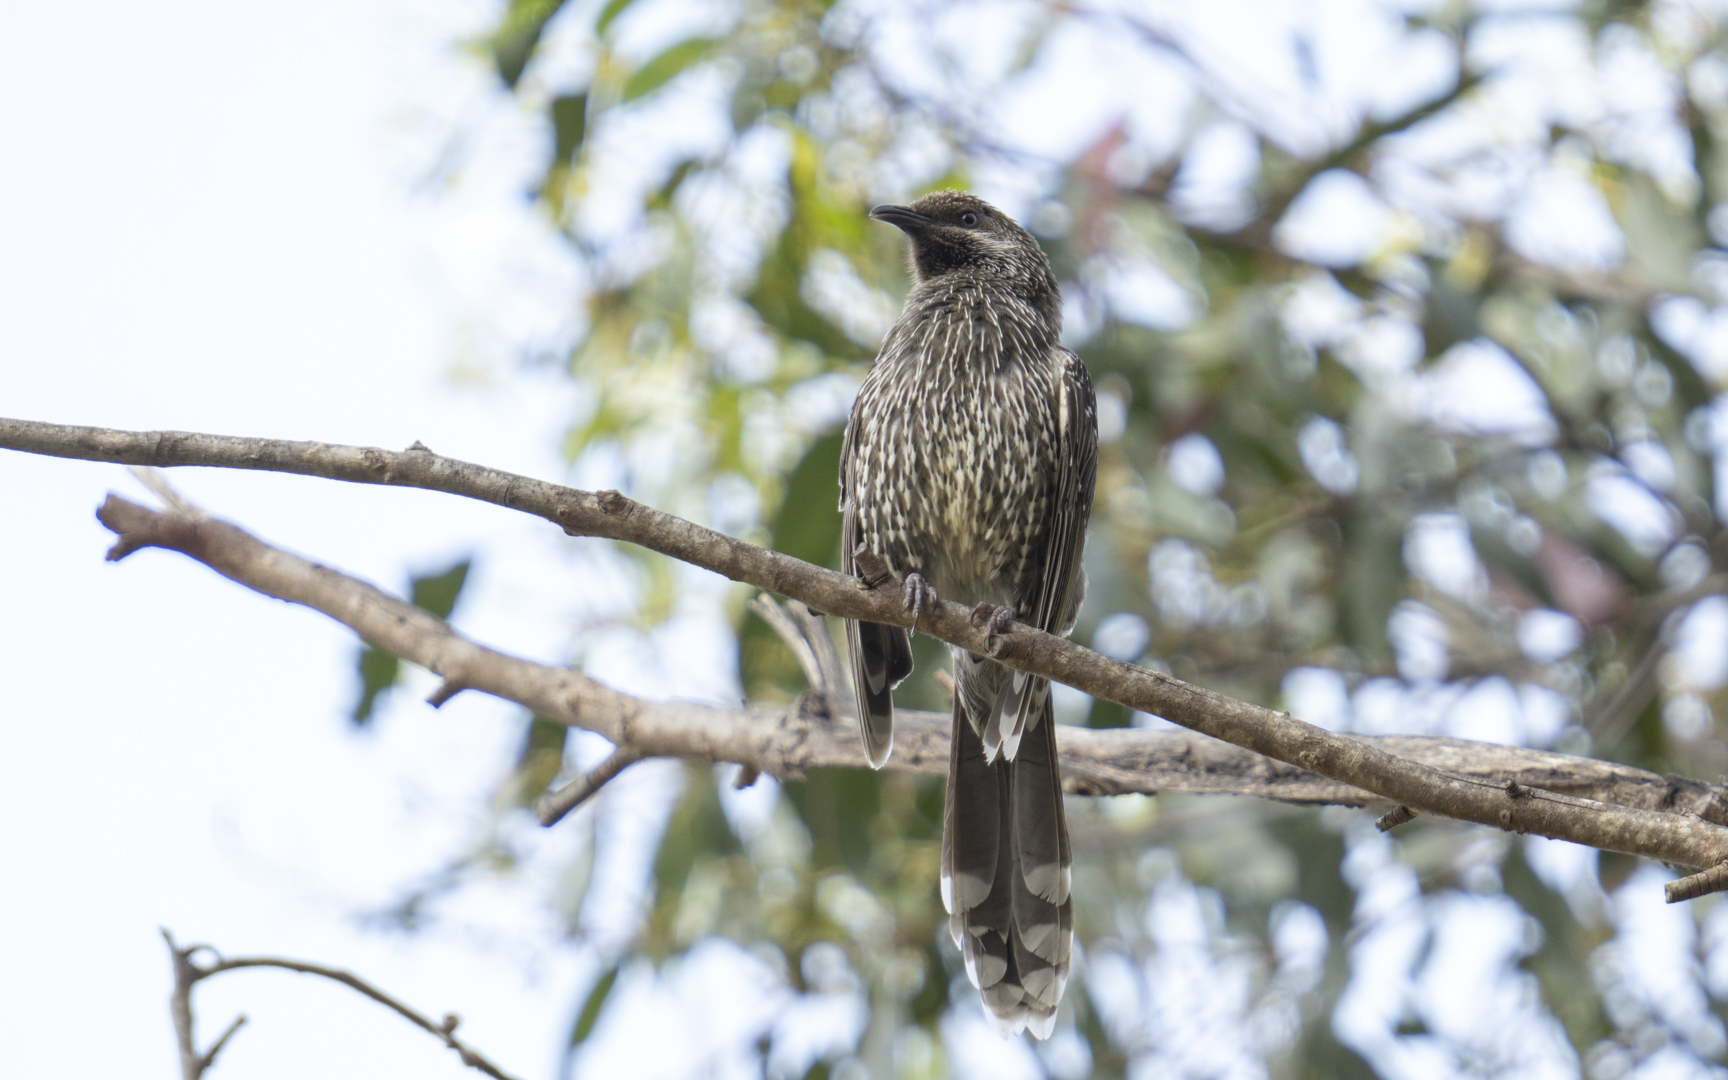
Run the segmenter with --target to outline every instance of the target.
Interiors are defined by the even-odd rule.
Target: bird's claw
[[[919,573],[913,572],[907,576],[903,585],[902,602],[905,609],[912,614],[913,619],[911,629],[913,633],[917,631],[918,623],[927,606],[933,606],[939,600],[936,591]]]
[[[998,638],[1007,631],[1018,615],[1014,608],[983,602],[974,607],[971,619],[975,625],[982,622],[985,631],[986,647],[990,655],[995,656],[998,650]]]

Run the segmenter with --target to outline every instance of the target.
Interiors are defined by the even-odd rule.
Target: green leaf
[[[395,685],[400,671],[400,661],[392,654],[367,646],[362,649],[357,664],[362,683],[362,692],[351,716],[352,722],[359,727],[364,727],[371,721],[379,696]]]
[[[535,49],[547,23],[562,7],[565,0],[512,0],[503,20],[488,42],[499,77],[507,88],[514,89]]]
[[[1391,649],[1386,636],[1387,619],[1407,588],[1401,549],[1403,523],[1374,508],[1365,508],[1341,520],[1346,555],[1343,568],[1344,587],[1341,598],[1351,641],[1364,663],[1385,667],[1391,663]]]
[[[535,715],[530,721],[516,765],[510,788],[511,804],[524,807],[530,806],[548,789],[562,767],[565,747],[569,734],[569,727]]]
[[[1470,531],[1472,544],[1482,562],[1491,570],[1505,574],[1546,606],[1557,607],[1558,603],[1537,565],[1514,550],[1499,530],[1473,526]]]
[[[1591,929],[1579,923],[1565,899],[1548,888],[1528,866],[1522,844],[1512,844],[1501,869],[1505,893],[1542,924],[1542,946],[1519,964],[1536,975],[1545,1003],[1565,1029],[1575,1049],[1582,1055],[1597,1041],[1612,1034],[1612,1028],[1591,975],[1588,957],[1598,942]]]
[[[397,656],[367,645],[362,648],[357,661],[362,687],[360,696],[351,715],[352,722],[359,727],[365,727],[371,722],[381,695],[394,686],[400,675],[401,664]],[[448,619],[456,604],[471,564],[471,559],[465,559],[446,570],[414,578],[410,590],[412,602],[441,619]]]
[[[411,598],[413,603],[441,619],[448,619],[458,600],[471,564],[471,559],[465,559],[444,571],[414,578],[412,583]]]
[[[772,527],[772,545],[776,551],[822,566],[837,567],[842,521],[838,508],[838,478],[843,435],[836,431],[813,442],[787,479],[786,492]]]
[[[1131,727],[1133,714],[1126,707],[1102,698],[1095,698],[1088,715],[1087,726],[1099,729]]]
[[[655,90],[683,71],[686,67],[706,56],[715,44],[711,39],[692,39],[675,46],[651,60],[633,74],[626,84],[622,96],[624,102],[631,101]]]
[[[633,0],[609,0],[597,20],[595,31],[598,36],[604,34],[611,24],[630,4]]]
[[[759,266],[756,285],[746,298],[766,324],[790,339],[809,341],[829,357],[844,360],[866,360],[870,353],[845,336],[838,327],[806,305],[800,292],[811,252],[822,246],[842,251],[858,251],[866,241],[865,227],[872,224],[861,207],[829,199],[823,180],[822,149],[808,137],[794,132],[793,153],[787,177],[793,198],[793,216]]]
[[[730,829],[720,806],[711,768],[704,765],[689,767],[689,784],[669,823],[655,863],[656,907],[677,901],[698,858],[704,855],[732,855],[741,849]]]
[[[811,864],[818,869],[843,868],[862,878],[867,874],[873,849],[871,830],[882,804],[883,774],[868,770],[822,768],[810,770],[806,780],[785,782],[781,788],[810,831],[813,846]]]
[[[615,965],[601,975],[587,996],[574,1024],[568,1046],[572,1051],[590,1036],[597,1022],[598,1016],[618,977],[619,967]]]
[[[1293,898],[1313,906],[1327,925],[1328,945],[1321,984],[1314,992],[1317,1015],[1327,1018],[1348,982],[1350,965],[1345,947],[1357,895],[1339,872],[1345,846],[1340,834],[1322,824],[1318,814],[1308,813],[1271,823],[1267,830],[1295,853],[1298,881]],[[1308,1027],[1297,1057],[1295,1075],[1333,1080],[1374,1080],[1375,1073],[1357,1053],[1337,1040],[1330,1023],[1323,1020]]]
[[[556,96],[549,105],[549,113],[554,131],[555,145],[553,160],[554,166],[566,164],[573,158],[580,147],[585,136],[587,105],[587,94]]]

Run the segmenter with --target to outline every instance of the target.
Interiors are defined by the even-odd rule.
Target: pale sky
[[[492,5],[391,0],[263,6],[173,1],[167,4],[8,5],[0,9],[0,146],[0,415],[137,429],[171,428],[407,447],[416,438],[444,453],[557,479],[556,433],[572,407],[564,380],[500,371],[466,319],[494,284],[461,276],[464,263],[525,265],[523,206],[482,193],[415,194],[414,181],[458,110],[496,107],[485,72],[454,48]],[[0,634],[0,808],[8,873],[0,901],[0,1014],[6,1017],[8,1069],[20,1075],[175,1075],[168,959],[156,927],[236,953],[271,953],[349,967],[430,1014],[461,1013],[463,1034],[514,1073],[551,1076],[585,961],[557,947],[541,907],[527,894],[469,901],[495,941],[454,932],[410,937],[365,931],[355,920],[440,864],[482,826],[486,793],[515,752],[520,711],[471,694],[437,711],[399,700],[369,737],[347,731],[354,638],[324,617],[257,597],[181,557],[150,551],[118,565],[102,562],[109,536],[91,516],[107,491],[148,499],[121,467],[0,453],[9,525],[0,535],[6,578]],[[458,623],[497,645],[549,661],[565,655],[568,628],[551,596],[577,588],[555,531],[507,511],[434,495],[271,475],[198,471],[172,475],[185,494],[269,540],[400,591],[407,572],[482,554]],[[204,1042],[242,1010],[252,1019],[225,1052],[216,1076],[472,1076],[436,1041],[341,987],[283,973],[245,973],[214,979],[196,992]],[[451,385],[459,366],[492,385]]]

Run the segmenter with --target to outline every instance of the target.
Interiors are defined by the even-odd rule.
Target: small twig
[[[144,466],[131,466],[128,471],[145,487],[159,498],[178,515],[191,522],[197,523],[209,520],[209,515],[184,497],[170,485],[160,469]]]
[[[750,601],[750,606],[776,633],[794,654],[813,694],[820,698],[829,717],[850,718],[855,715],[855,706],[846,688],[845,677],[824,617],[799,604],[783,605],[767,593],[760,593]]]
[[[792,652],[812,690],[826,698],[825,676],[821,663],[811,643],[792,614],[768,593],[759,593],[749,601],[750,608],[770,627]]]
[[[200,1059],[200,1073],[213,1065],[217,1056],[236,1032],[246,1023],[248,1018],[245,1014],[238,1014],[226,1030]]]
[[[442,681],[438,687],[426,700],[427,704],[434,708],[438,708],[469,687],[459,680],[447,678]]]
[[[223,972],[248,968],[273,968],[314,975],[342,984],[389,1008],[422,1029],[440,1038],[449,1049],[455,1050],[464,1064],[498,1080],[515,1080],[473,1048],[453,1036],[460,1019],[448,1013],[439,1024],[349,972],[306,962],[272,957],[223,958],[206,945],[179,946],[166,928],[160,931],[172,954],[175,982],[171,1005],[178,1040],[184,1080],[198,1080],[214,1063],[216,1056],[246,1019],[242,1014],[204,1055],[195,1051],[191,990],[199,982]],[[217,959],[207,966],[193,961],[194,954],[209,950]]]
[[[1377,818],[1376,827],[1380,832],[1387,832],[1414,819],[1417,815],[1416,811],[1411,810],[1408,806],[1399,805]]]
[[[583,776],[540,798],[535,808],[541,826],[550,827],[599,791],[601,787],[644,756],[640,751],[628,746],[621,746],[595,768]]]
[[[1694,875],[1665,883],[1665,899],[1667,903],[1675,903],[1698,898],[1711,893],[1728,891],[1728,862],[1723,862]]]
[[[190,991],[200,977],[197,967],[191,963],[190,957],[200,946],[181,949],[175,942],[169,931],[163,928],[161,933],[171,952],[174,975],[174,987],[170,998],[171,1013],[175,1030],[183,1080],[198,1080],[213,1063],[217,1052],[221,1049],[221,1042],[213,1046],[207,1054],[201,1054],[196,1050],[195,1018],[191,1008]]]
[[[1643,712],[1650,696],[1655,691],[1655,681],[1661,660],[1667,653],[1670,639],[1669,626],[1666,622],[1655,630],[1645,650],[1610,699],[1593,712],[1584,725],[1591,735],[1599,753],[1610,754],[1626,736]]]
[[[816,657],[820,680],[815,686],[829,701],[833,711],[838,715],[851,716],[855,709],[838,653],[831,635],[827,619],[804,605],[795,603],[787,606]]]

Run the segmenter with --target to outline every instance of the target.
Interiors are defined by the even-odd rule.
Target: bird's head
[[[1047,259],[1036,240],[1010,217],[971,193],[947,190],[929,194],[907,206],[881,205],[871,210],[871,218],[895,225],[908,235],[911,247],[911,259],[915,277],[920,283],[962,270],[981,277],[1002,279],[1032,288],[1056,290]]]

